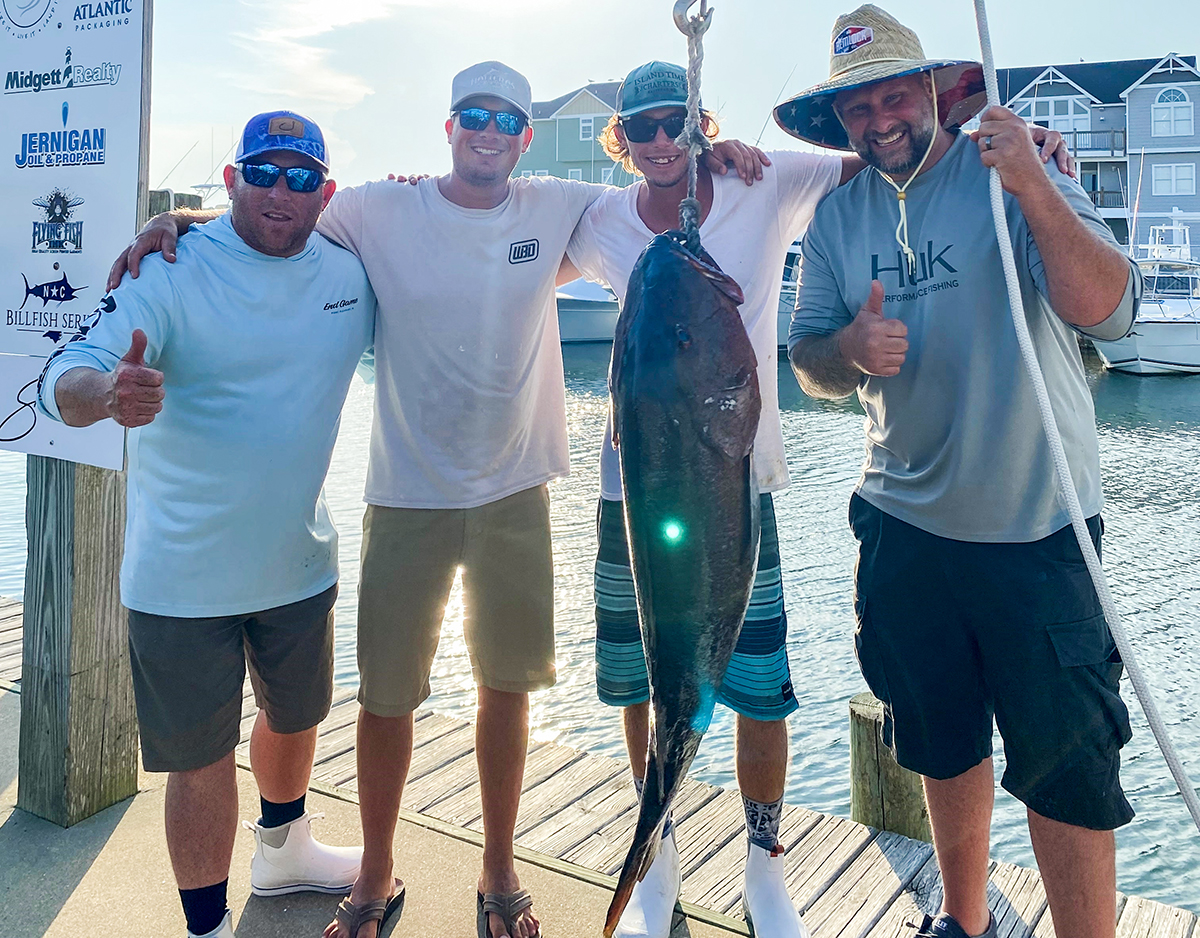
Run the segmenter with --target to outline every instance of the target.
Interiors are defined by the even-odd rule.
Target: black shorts
[[[866,683],[885,706],[884,739],[902,766],[937,780],[958,776],[992,754],[993,715],[1004,742],[1006,765],[1002,786],[1038,814],[1070,825],[1111,831],[1134,817],[1119,781],[1120,749],[1131,737],[1128,713],[1118,691],[1122,664],[1071,526],[1031,543],[973,543],[940,538],[885,513],[855,494],[850,502],[850,524],[861,546],[856,572],[856,651]],[[1098,515],[1087,522],[1098,552],[1102,525]]]
[[[337,594],[336,584],[316,596],[259,613],[208,618],[171,617],[129,610],[129,640],[134,688],[144,768],[153,772],[184,772],[212,765],[234,750],[239,742],[243,692],[247,662],[255,696],[271,730],[285,735],[316,727],[328,713],[332,700],[334,604]]]

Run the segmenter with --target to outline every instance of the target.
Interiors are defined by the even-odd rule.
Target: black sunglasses
[[[495,110],[479,107],[463,108],[457,112],[460,126],[465,130],[474,131],[484,131],[494,117],[497,129],[500,133],[510,136],[516,136],[522,133],[528,122],[523,114],[502,110]]]
[[[253,187],[272,188],[283,174],[285,178],[287,188],[293,192],[311,193],[317,190],[324,181],[324,173],[318,170],[300,167],[293,167],[285,169],[270,163],[239,163],[239,168],[244,180]]]
[[[657,137],[658,129],[662,128],[670,139],[674,140],[682,134],[685,124],[685,115],[674,115],[665,118],[655,119],[638,116],[620,119],[620,123],[627,139],[634,143],[647,143],[652,141]]]

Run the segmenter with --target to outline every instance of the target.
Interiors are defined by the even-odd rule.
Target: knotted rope
[[[1107,623],[1148,723],[1196,825],[1200,830],[1200,801],[1165,727],[1120,617],[1088,530],[1057,425],[1044,379],[1028,329],[1011,242],[998,171],[993,167],[990,172],[990,194],[995,225],[1008,291],[1012,316],[1022,357],[1032,384],[1060,487],[1060,494],[1070,514],[1072,525],[1101,603]],[[984,0],[974,0],[988,98],[991,105],[1001,105]]]
[[[704,57],[702,37],[711,24],[712,10],[708,9],[706,0],[701,0],[700,13],[689,18],[686,11],[696,0],[678,0],[674,9],[674,19],[677,26],[688,38],[687,94],[685,127],[674,143],[687,153],[688,165],[688,195],[680,204],[680,228],[687,237],[687,247],[694,254],[700,254],[699,224],[702,210],[697,196],[698,174],[698,157],[713,146],[704,132],[700,104],[701,69]]]

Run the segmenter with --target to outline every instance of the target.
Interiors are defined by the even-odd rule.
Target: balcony
[[[1063,132],[1063,138],[1074,156],[1111,156],[1120,157],[1125,156],[1125,130],[1094,130],[1092,131],[1071,131]]]
[[[1099,209],[1126,209],[1126,200],[1123,192],[1119,190],[1113,191],[1108,191],[1101,189],[1096,191],[1090,191],[1087,193],[1092,201],[1094,206]]]

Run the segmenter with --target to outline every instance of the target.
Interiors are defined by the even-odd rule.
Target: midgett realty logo
[[[100,165],[105,163],[106,132],[105,128],[68,129],[69,107],[67,102],[62,103],[62,130],[56,130],[27,132],[22,134],[20,151],[14,157],[17,169],[62,167],[86,165]]]
[[[39,93],[43,91],[64,91],[70,89],[114,85],[118,83],[122,68],[119,64],[104,62],[90,67],[72,63],[72,50],[67,46],[63,65],[59,67],[35,69],[31,68],[10,70],[6,73],[3,91],[4,95],[27,93]]]

